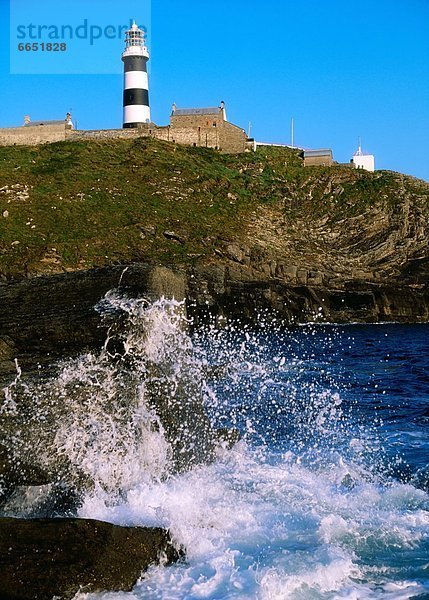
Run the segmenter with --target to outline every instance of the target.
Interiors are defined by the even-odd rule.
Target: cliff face
[[[334,168],[322,172],[310,169],[299,188],[295,182],[287,182],[283,190],[284,198],[269,204],[262,204],[252,211],[238,241],[223,247],[218,262],[205,269],[198,268],[196,277],[200,282],[200,290],[207,289],[205,302],[231,307],[230,298],[237,302],[237,314],[247,314],[258,305],[273,308],[289,321],[324,319],[335,322],[427,321],[429,317],[429,224],[428,220],[429,184],[395,173],[360,174],[355,171],[339,170]]]
[[[266,149],[250,154],[222,156],[214,151],[176,146],[147,139],[100,142],[68,142],[32,148],[0,148],[0,300],[0,359],[3,372],[13,372],[15,357],[33,362],[35,356],[76,351],[104,340],[93,306],[109,288],[117,286],[124,267],[134,265],[124,277],[130,292],[143,295],[158,290],[151,275],[154,265],[169,266],[178,273],[181,291],[164,288],[166,295],[187,296],[190,311],[202,318],[208,313],[256,318],[259,308],[273,309],[289,321],[427,321],[429,317],[429,184],[397,173],[385,172],[368,173],[338,166],[304,168],[296,152],[286,149]]]
[[[390,282],[418,285],[426,283],[428,252],[429,184],[397,173],[382,171],[371,173],[338,166],[304,168],[297,153],[286,148],[268,148],[238,155],[222,155],[210,150],[184,147],[143,138],[134,140],[66,142],[36,147],[0,148],[0,276],[7,279],[137,262],[192,266],[212,264],[241,265],[268,278],[276,278],[292,284],[340,287],[347,281]]]
[[[24,372],[37,371],[38,365],[48,365],[61,358],[79,353],[85,350],[99,348],[106,342],[107,326],[94,307],[109,290],[115,289],[131,297],[142,297],[154,299],[164,296],[184,300],[186,292],[186,277],[185,272],[147,265],[134,265],[129,267],[120,266],[24,279],[0,285],[0,388],[3,376],[16,372],[15,358]]]
[[[356,322],[373,323],[389,321],[398,322],[425,322],[429,320],[429,292],[426,286],[403,285],[398,283],[381,282],[377,283],[357,279],[343,281],[334,286],[312,283],[313,273],[320,278],[320,273],[303,269],[298,269],[297,279],[307,277],[308,283],[286,282],[279,277],[253,278],[253,273],[246,268],[212,267],[207,269],[196,271],[195,278],[191,280],[191,298],[196,298],[194,303],[197,316],[203,318],[207,314],[219,314],[255,320],[264,308],[285,319],[286,323],[324,322],[339,323],[352,323]],[[265,265],[273,267],[273,261]]]
[[[423,274],[427,273],[429,227],[427,219],[428,215],[429,185],[398,174],[365,174],[364,178],[354,172],[335,173],[335,169],[318,177],[311,173],[299,192],[290,191],[284,203],[300,207],[289,211],[278,205],[258,211],[251,223],[247,235],[247,241],[251,240],[266,251],[271,249],[277,262],[276,275],[284,275],[281,262],[285,260],[307,270],[307,275],[303,272],[296,277],[304,284],[322,282],[329,287],[342,286],[345,282],[359,280],[379,282],[396,281],[411,284],[426,284]],[[286,275],[296,275],[293,271],[286,271]]]
[[[19,281],[0,284],[0,384],[9,382],[16,369],[15,358],[24,372],[36,372],[39,365],[46,366],[63,357],[78,354],[89,349],[100,348],[106,340],[107,330],[95,306],[109,290],[116,289],[128,296],[154,298],[163,296],[186,300],[189,315],[199,321],[209,318],[224,316],[256,321],[266,308],[274,316],[280,316],[290,323],[300,323],[308,321],[346,322],[373,322],[388,321],[413,322],[429,320],[429,292],[427,286],[403,283],[368,282],[363,280],[345,280],[333,287],[322,284],[300,283],[265,274],[265,268],[278,269],[278,264],[260,262],[255,267],[231,263],[226,265],[221,262],[179,270],[140,264],[104,268],[23,279]],[[312,276],[303,269],[299,269],[295,277]]]

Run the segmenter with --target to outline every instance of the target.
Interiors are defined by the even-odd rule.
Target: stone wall
[[[220,139],[219,130],[216,128],[200,127],[196,128],[188,127],[170,127],[170,134],[173,141],[180,144],[195,146],[199,147],[220,148]]]
[[[328,154],[324,155],[318,156],[305,156],[304,159],[304,166],[332,166],[333,161],[332,159],[332,155]]]
[[[66,125],[64,124],[29,126],[24,126],[13,128],[4,128],[0,129],[0,146],[19,145],[32,145],[62,141],[66,140]]]
[[[218,113],[198,115],[172,115],[170,119],[170,132],[171,140],[181,144],[191,145],[199,147],[206,147],[218,149],[224,152],[238,153],[246,150],[247,137],[244,130],[224,120],[223,110]]]
[[[184,122],[177,121],[178,124],[160,127],[152,124],[133,129],[96,130],[88,131],[71,130],[67,132],[66,139],[77,140],[104,139],[115,139],[119,138],[134,139],[140,137],[150,137],[179,144],[200,147],[205,147],[218,149],[224,152],[238,153],[246,151],[247,145],[247,137],[244,130],[228,122],[220,122],[218,127],[208,126],[184,126]]]
[[[182,128],[171,127],[170,132],[170,140],[180,144],[219,149],[221,152],[232,153],[237,153],[244,152],[246,148],[247,137],[244,131],[237,127],[229,123],[225,122],[218,127],[205,128],[201,127],[196,128],[190,128],[180,127]]]
[[[133,139],[139,137],[146,136],[149,134],[143,129],[113,129],[109,130],[70,130],[66,132],[66,138],[73,141],[77,140],[112,139],[126,138],[127,139]]]
[[[247,148],[247,136],[244,130],[233,124],[228,122],[224,122],[221,131],[220,149],[225,152],[238,153],[244,152]]]
[[[223,152],[239,153],[245,151],[247,147],[247,137],[243,129],[223,120],[219,115],[195,115],[197,116],[172,117],[170,125],[160,127],[154,124],[144,125],[134,129],[84,130],[67,129],[64,125],[45,125],[41,126],[0,129],[0,145],[33,145],[67,140],[120,139],[134,139],[140,137],[149,137],[178,144],[218,149]],[[212,126],[216,122],[216,127]]]
[[[207,114],[175,115],[174,112],[170,118],[170,123],[172,128],[199,129],[197,128],[208,129],[219,127],[224,123],[223,112],[219,110],[219,113]]]

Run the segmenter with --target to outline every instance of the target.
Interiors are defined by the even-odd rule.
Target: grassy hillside
[[[320,223],[334,227],[345,220],[357,218],[375,207],[389,218],[405,194],[420,198],[420,211],[426,216],[429,203],[429,184],[388,172],[366,173],[342,167],[324,168],[304,168],[295,151],[280,148],[260,149],[255,153],[236,155],[223,155],[208,149],[188,148],[144,138],[133,140],[64,142],[34,147],[0,147],[0,275],[8,277],[136,261],[150,261],[185,264],[218,256],[227,244],[263,245],[265,252],[281,252],[286,255],[319,253],[317,242],[325,234],[310,235]]]

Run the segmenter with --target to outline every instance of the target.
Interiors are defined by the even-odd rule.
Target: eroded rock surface
[[[71,599],[77,592],[130,591],[142,573],[152,564],[162,562],[167,565],[178,560],[182,553],[173,547],[169,533],[161,528],[121,527],[100,521],[81,519],[37,519],[31,520],[4,518],[0,520],[0,599],[5,600],[31,600]]]

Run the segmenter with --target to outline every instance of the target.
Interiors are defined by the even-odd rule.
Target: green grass
[[[261,206],[281,206],[287,220],[329,212],[334,219],[358,211],[387,194],[389,203],[397,184],[397,175],[358,173],[349,169],[304,168],[297,152],[286,148],[261,148],[255,154],[225,155],[209,149],[183,147],[146,138],[131,140],[62,142],[34,147],[0,147],[0,188],[18,186],[14,191],[28,189],[28,198],[0,191],[0,273],[7,277],[43,272],[53,268],[85,268],[132,261],[143,261],[186,264],[213,256],[214,249],[234,240],[239,240],[249,216]],[[324,191],[332,175],[344,177],[342,194],[333,198]],[[173,231],[182,241],[168,240],[163,231]]]

